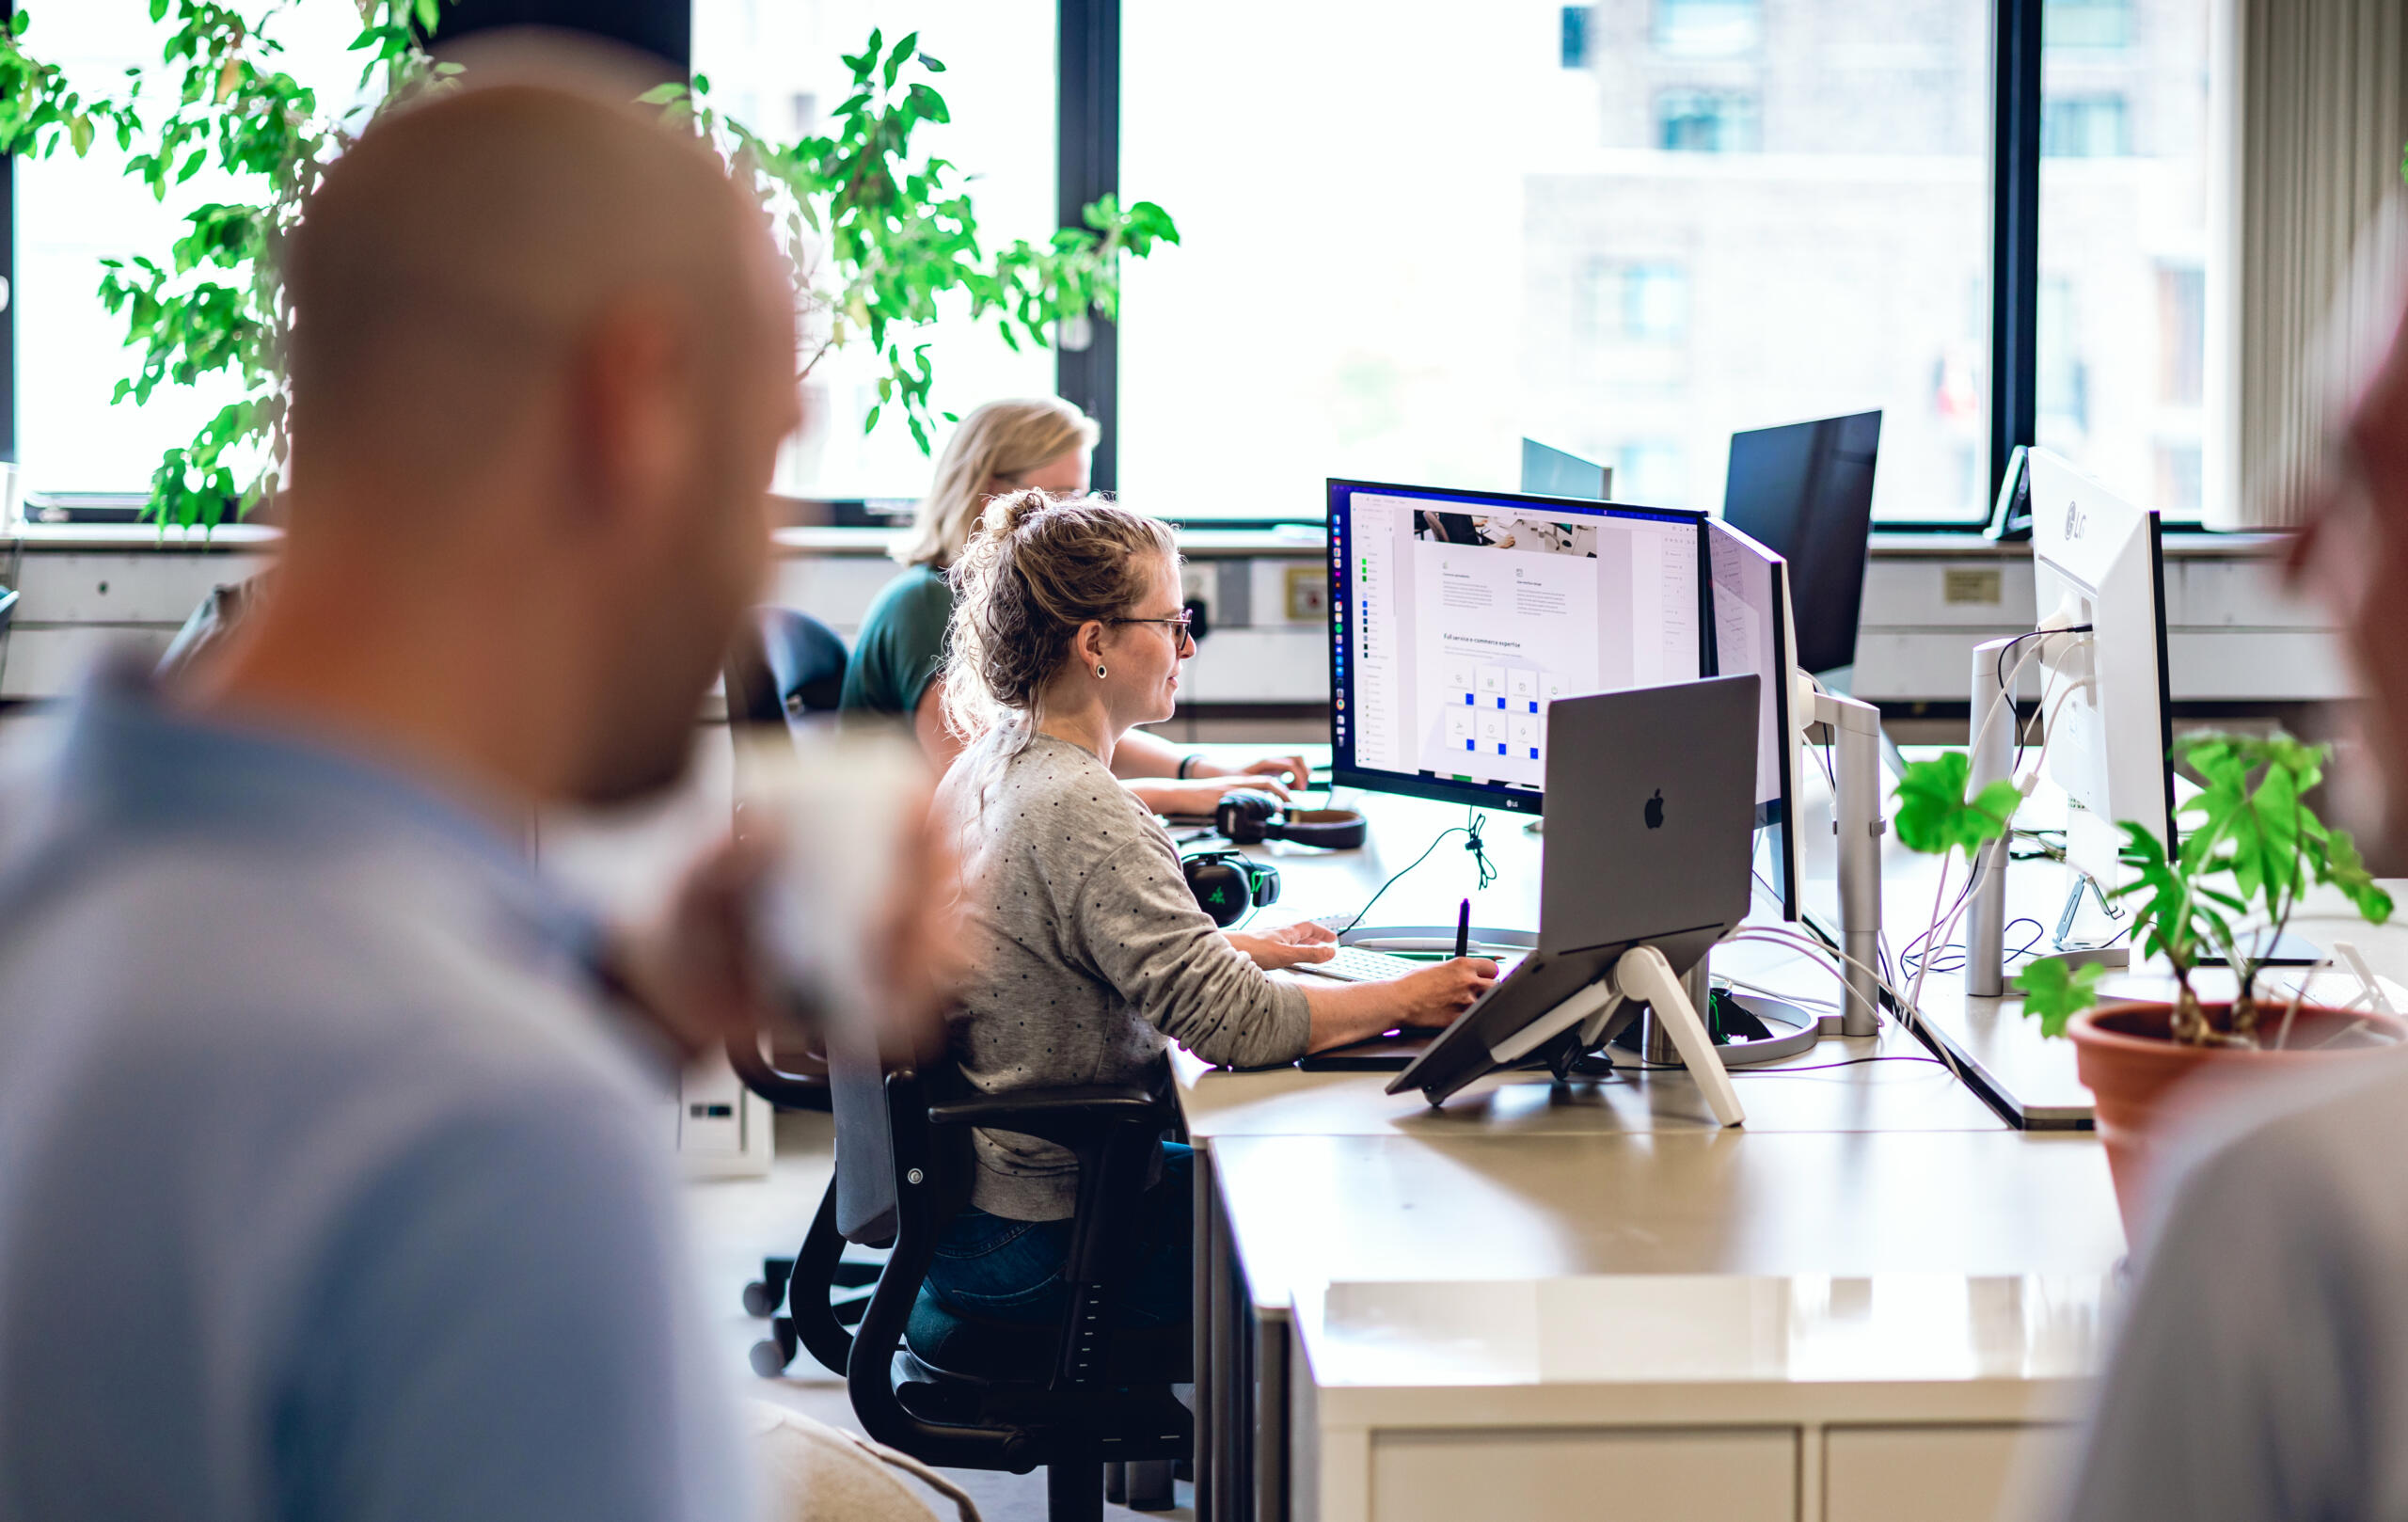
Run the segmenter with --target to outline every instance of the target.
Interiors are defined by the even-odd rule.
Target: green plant
[[[929,345],[909,341],[909,331],[937,319],[941,298],[961,292],[974,320],[993,315],[1001,341],[1017,350],[1025,340],[1044,347],[1055,325],[1084,320],[1090,312],[1117,320],[1120,256],[1147,257],[1157,244],[1180,241],[1169,214],[1149,200],[1123,208],[1110,196],[1084,208],[1084,227],[1059,230],[1043,247],[1020,240],[990,256],[982,249],[975,212],[947,160],[911,153],[916,128],[951,119],[944,99],[923,75],[942,74],[946,66],[921,49],[914,32],[887,46],[875,29],[862,54],[844,56],[853,91],[832,115],[831,132],[784,145],[769,142],[711,106],[707,77],[661,87],[645,97],[712,141],[767,207],[794,270],[797,293],[816,341],[805,373],[828,351],[864,336],[886,365],[863,428],[871,431],[895,404],[923,453],[929,450]]]
[[[1998,778],[1969,797],[1971,762],[1966,753],[1952,751],[1907,766],[1894,793],[1898,805],[1891,825],[1901,844],[1910,849],[1942,858],[1930,925],[1923,938],[1925,944],[1909,1001],[1919,1006],[1925,972],[1933,959],[1932,949],[1948,938],[1955,922],[1941,923],[1950,852],[1962,849],[1970,863],[1984,844],[2004,836],[2023,796],[2013,782]]]
[[[2257,989],[2267,947],[2287,927],[2310,886],[2335,887],[2368,922],[2383,923],[2394,908],[2389,895],[2376,883],[2346,832],[2328,828],[2303,800],[2321,780],[2328,751],[2278,733],[2263,737],[2203,732],[2179,743],[2176,753],[2204,785],[2201,792],[2177,814],[2183,822],[2179,846],[2173,852],[2140,826],[2124,822],[2126,864],[2138,877],[2115,894],[2137,899],[2135,934],[2144,952],[2165,959],[2178,981],[2172,1036],[2185,1044],[2256,1045],[2260,1011]],[[2236,973],[2237,991],[2230,1005],[2211,1010],[2197,997],[2191,977],[2209,958],[2220,958]],[[2252,915],[2263,916],[2263,939],[2238,927]]]
[[[170,249],[103,261],[102,300],[123,320],[138,361],[113,399],[143,404],[161,388],[227,376],[242,394],[205,422],[191,442],[167,451],[151,477],[148,514],[162,525],[212,527],[275,493],[284,445],[285,393],[279,360],[290,318],[276,274],[276,252],[324,171],[387,104],[444,85],[452,67],[432,61],[419,41],[436,24],[442,0],[356,0],[369,103],[327,115],[315,89],[283,70],[274,23],[305,0],[149,0],[174,97],[155,103],[134,70],[118,96],[92,96],[24,49],[31,18],[20,8],[0,30],[0,152],[45,156],[114,142],[132,175],[161,198],[212,166],[255,192],[195,208]],[[811,359],[863,336],[876,347],[887,370],[865,427],[896,411],[926,452],[933,373],[927,343],[910,341],[950,293],[962,293],[974,315],[996,314],[1005,341],[1046,343],[1055,324],[1117,311],[1119,259],[1179,239],[1170,216],[1150,202],[1099,201],[1043,247],[1018,242],[989,258],[980,247],[974,206],[944,160],[911,154],[913,129],[950,119],[943,99],[925,79],[903,79],[907,65],[930,75],[943,70],[908,37],[888,50],[875,32],[863,55],[847,59],[856,88],[825,136],[777,146],[708,107],[706,80],[650,97],[711,138],[771,210],[815,325]]]
[[[295,0],[243,8],[212,0],[150,0],[150,18],[166,28],[161,54],[174,95],[153,102],[140,71],[129,71],[122,96],[85,98],[58,70],[24,51],[32,17],[18,8],[0,40],[0,151],[48,156],[63,147],[83,157],[106,135],[126,156],[123,169],[161,199],[212,166],[260,186],[256,199],[203,204],[184,217],[186,230],[162,254],[106,259],[99,293],[109,311],[123,317],[137,367],[117,386],[113,401],[145,404],[161,386],[190,386],[212,374],[229,377],[242,394],[206,420],[191,443],[168,450],[151,476],[149,513],[163,525],[214,527],[230,508],[243,512],[276,490],[285,410],[278,359],[290,315],[274,275],[275,251],[322,172],[382,107],[443,73],[418,46],[411,26],[432,24],[437,0],[357,0],[363,25],[353,49],[367,54],[359,83],[378,85],[372,103],[331,116],[320,114],[317,91],[279,67],[284,50],[271,25]]]
[[[2189,736],[2177,746],[2176,756],[2204,785],[2178,813],[2181,844],[2174,853],[2141,826],[2123,821],[2124,863],[2136,876],[2111,896],[2136,899],[2134,935],[2144,953],[2164,958],[2178,984],[2171,1035],[2183,1043],[2255,1046],[2259,1016],[2258,987],[2267,950],[2290,922],[2309,887],[2325,886],[2338,890],[2368,922],[2383,923],[2393,911],[2392,898],[2374,881],[2347,833],[2325,826],[2304,799],[2321,781],[2328,751],[2278,733],[2264,737],[2206,732]],[[2020,796],[2011,783],[1993,783],[1975,798],[1965,797],[1969,765],[1961,753],[1910,764],[1899,786],[1895,826],[1902,845],[1935,855],[1960,847],[1971,852],[2007,829]],[[2095,1005],[2102,969],[2043,959],[2017,977],[2026,1015],[2039,1019],[2045,1035],[2061,1035],[2071,1016]],[[2235,970],[2238,991],[2229,1005],[2212,1010],[2200,1000],[2191,981],[2196,969],[2217,959]],[[2253,916],[2262,920],[2262,937],[2242,927]]]

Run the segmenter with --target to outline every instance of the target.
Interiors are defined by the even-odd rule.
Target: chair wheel
[[[780,1297],[770,1285],[760,1281],[753,1281],[745,1286],[742,1292],[742,1302],[747,1314],[752,1317],[766,1319],[775,1314]]]
[[[764,1340],[753,1344],[750,1352],[750,1362],[754,1372],[760,1377],[767,1379],[781,1377],[787,1367],[787,1357],[774,1340]]]

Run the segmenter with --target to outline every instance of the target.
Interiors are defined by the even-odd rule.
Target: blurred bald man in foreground
[[[537,806],[628,800],[671,783],[685,766],[700,699],[766,568],[765,494],[777,447],[799,421],[790,295],[757,215],[703,150],[628,112],[553,87],[472,89],[392,116],[330,170],[288,252],[295,320],[291,506],[276,595],[200,690],[165,694],[117,673],[82,697],[55,754],[0,792],[0,1517],[728,1519],[746,1510],[731,1419],[687,1289],[658,1059],[745,1013],[741,978],[673,929],[632,953],[528,870],[519,839]]]

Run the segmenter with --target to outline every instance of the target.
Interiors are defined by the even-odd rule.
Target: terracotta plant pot
[[[2067,1031],[2076,1046],[2079,1077],[2095,1097],[2097,1129],[2104,1144],[2128,1240],[2135,1245],[2150,1201],[2147,1191],[2165,1136],[2194,1105],[2213,1102],[2222,1089],[2298,1076],[2408,1041],[2408,1022],[2379,1014],[2302,1006],[2280,1051],[2177,1045],[2169,1038],[2172,1006],[2162,1003],[2113,1005],[2076,1015]],[[2283,1007],[2275,1005],[2260,1025],[2267,1040],[2280,1025]],[[2227,1007],[2210,1005],[2211,1014]]]

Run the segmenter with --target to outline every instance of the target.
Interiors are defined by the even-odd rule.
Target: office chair
[[[848,656],[842,639],[824,623],[798,610],[767,604],[754,610],[724,658],[722,673],[728,720],[732,734],[790,733],[790,724],[832,715],[838,706]],[[816,1050],[781,1048],[765,1056],[757,1039],[730,1040],[726,1050],[732,1068],[748,1087],[778,1108],[828,1110],[826,1065]],[[783,1272],[781,1260],[765,1260],[763,1279],[746,1288],[748,1308],[766,1296],[773,1305]],[[746,828],[739,807],[735,828],[740,832]],[[736,765],[741,769],[745,753],[738,747]]]
[[[843,640],[829,626],[805,612],[780,606],[761,606],[730,649],[723,669],[730,724],[773,724],[809,715],[832,713],[838,707],[848,657]]]
[[[1173,1505],[1172,1468],[1193,1450],[1193,1419],[1170,1387],[1192,1378],[1191,1327],[1117,1327],[1111,1311],[1117,1286],[1133,1266],[1140,1205],[1157,1142],[1176,1121],[1165,1067],[1157,1085],[1034,1088],[990,1098],[972,1091],[948,1064],[880,1073],[878,1059],[848,1056],[842,1042],[832,1044],[837,1170],[786,1283],[786,1310],[752,1355],[756,1372],[774,1377],[801,1347],[846,1380],[856,1415],[870,1436],[933,1465],[1021,1472],[1046,1467],[1051,1522],[1094,1522],[1108,1494],[1142,1511]],[[1066,1276],[1071,1303],[1059,1326],[1008,1323],[948,1311],[923,1285],[940,1236],[968,1201],[975,1167],[969,1135],[974,1125],[1039,1137],[1069,1149],[1079,1160],[1078,1194]],[[831,1300],[847,1242],[893,1247],[853,1333]]]

